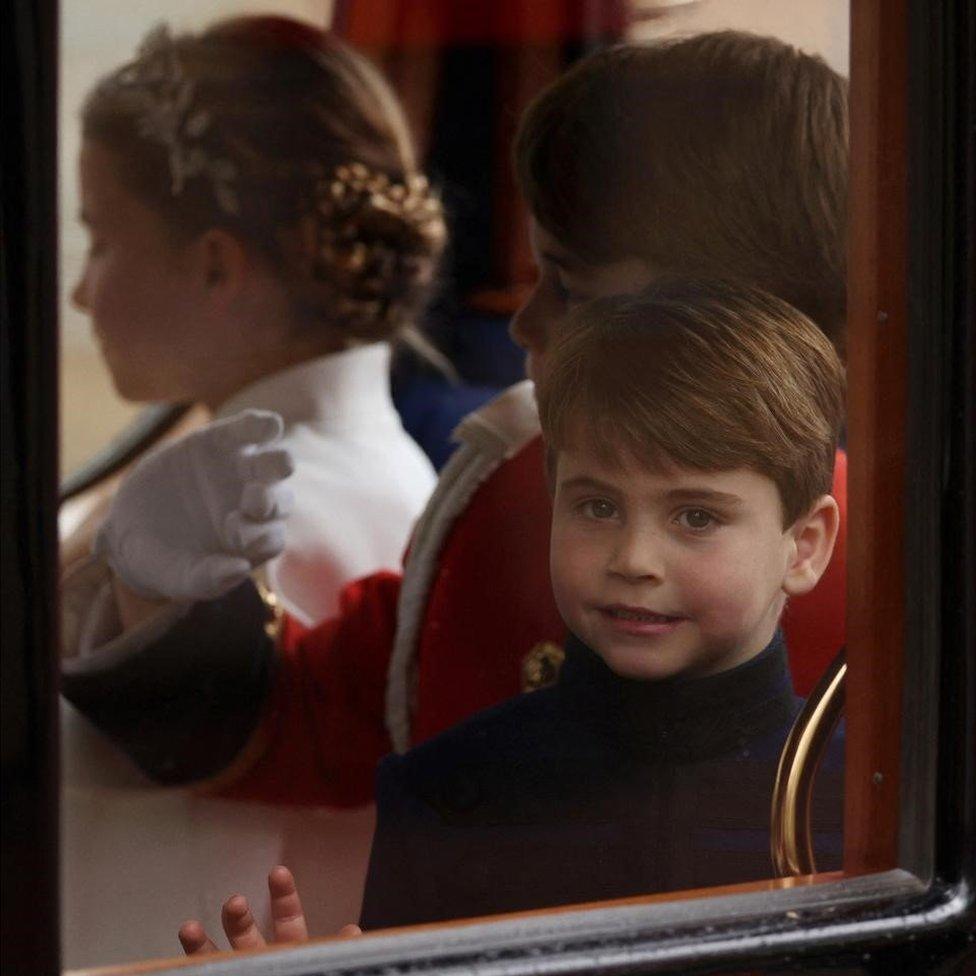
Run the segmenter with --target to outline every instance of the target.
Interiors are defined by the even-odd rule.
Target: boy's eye
[[[709,528],[718,523],[717,520],[709,511],[703,509],[687,509],[679,515],[679,520],[685,527],[695,531],[701,531]]]
[[[617,508],[613,503],[606,499],[592,499],[586,501],[582,504],[581,509],[585,515],[598,520],[605,520],[614,518],[617,513]]]
[[[561,274],[555,272],[552,277],[554,290],[557,298],[561,303],[567,306],[572,307],[583,303],[586,299],[573,290],[564,280]]]

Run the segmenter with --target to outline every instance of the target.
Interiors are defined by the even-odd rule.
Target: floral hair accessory
[[[385,237],[374,233],[385,224],[406,229],[420,238],[441,240],[445,234],[441,204],[424,176],[417,174],[410,175],[402,182],[393,181],[383,173],[375,173],[359,162],[350,162],[336,167],[331,173],[316,182],[316,207],[319,217],[319,257],[327,264],[338,264],[349,271],[358,272],[369,263],[369,247],[364,241],[372,236]],[[373,228],[374,234],[362,233]]]
[[[203,177],[210,181],[217,204],[223,212],[234,216],[240,212],[240,203],[234,185],[238,172],[232,161],[210,154],[203,143],[212,123],[210,112],[194,104],[196,94],[193,82],[186,76],[170,31],[165,24],[160,24],[146,35],[133,62],[116,76],[114,83],[130,90],[140,103],[142,111],[137,123],[140,135],[159,143],[167,150],[173,196],[180,196],[190,178]]]
[[[372,320],[392,319],[401,314],[399,290],[423,288],[433,271],[432,256],[439,254],[446,232],[440,200],[423,175],[411,174],[398,181],[359,162],[348,162],[314,175],[311,221],[308,239],[315,277],[331,282],[336,291],[334,310],[343,316]]]

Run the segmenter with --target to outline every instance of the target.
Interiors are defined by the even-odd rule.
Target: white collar
[[[286,424],[298,422],[315,422],[329,426],[339,426],[353,418],[388,413],[396,416],[390,392],[390,371],[391,349],[388,343],[380,342],[348,349],[309,360],[261,378],[234,394],[217,411],[216,417],[230,416],[245,409],[266,409],[280,413]]]

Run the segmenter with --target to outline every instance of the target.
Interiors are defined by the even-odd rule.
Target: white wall
[[[669,0],[634,0],[634,7],[652,17],[635,26],[632,37],[647,39],[681,33],[696,33],[721,29],[734,29],[775,36],[809,53],[820,54],[839,74],[848,75],[849,49],[849,0],[699,0],[692,2]]]

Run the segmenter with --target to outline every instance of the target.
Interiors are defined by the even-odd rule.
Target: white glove
[[[293,460],[287,449],[271,447],[282,434],[283,423],[277,413],[249,410],[227,419],[216,421],[147,455],[135,466],[117,491],[108,516],[95,538],[94,551],[105,557],[115,574],[136,593],[153,599],[202,600],[215,598],[243,581],[253,568],[280,553],[284,546],[284,521],[292,507],[292,494],[281,482],[293,472]]]

